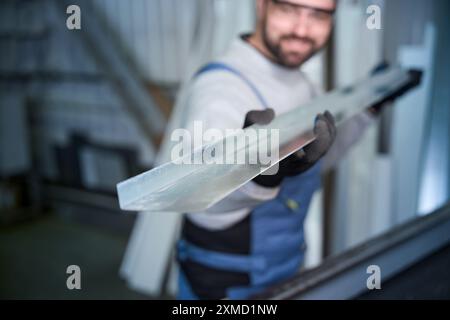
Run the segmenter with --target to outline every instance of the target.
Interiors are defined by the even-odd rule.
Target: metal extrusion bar
[[[314,136],[312,132],[315,116],[319,113],[328,110],[335,116],[338,125],[360,112],[389,98],[405,92],[420,82],[420,74],[397,68],[393,68],[377,74],[360,82],[355,86],[333,91],[307,104],[278,116],[269,124],[264,126],[254,125],[236,134],[232,135],[196,150],[187,158],[200,160],[207,150],[222,150],[223,146],[228,146],[227,142],[241,138],[247,134],[249,129],[266,129],[263,134],[254,139],[249,139],[243,150],[238,148],[225,151],[227,158],[231,154],[234,160],[238,158],[237,154],[244,151],[249,160],[258,156],[258,151],[267,146],[272,137],[272,128],[278,131],[280,143],[276,146],[271,145],[271,155],[279,153],[276,158],[272,158],[269,166],[261,164],[219,164],[215,163],[185,164],[179,159],[158,167],[122,182],[117,185],[120,207],[125,210],[153,211],[195,212],[207,209],[253,178],[274,166],[283,159],[314,140]]]

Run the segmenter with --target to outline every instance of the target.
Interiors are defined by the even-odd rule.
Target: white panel
[[[163,51],[162,42],[163,33],[162,29],[161,16],[160,1],[150,1],[148,4],[149,13],[148,11],[148,29],[149,31],[147,40],[149,44],[149,59],[151,68],[150,71],[151,78],[158,79],[158,77],[164,77],[163,55],[166,53]]]
[[[425,73],[422,81],[422,85],[415,91],[399,100],[395,103],[392,137],[393,159],[393,180],[395,196],[393,208],[396,215],[396,224],[415,217],[418,213],[418,200],[420,184],[420,176],[423,146],[425,141],[426,117],[430,104],[431,92],[431,81],[433,78],[433,60],[435,48],[435,28],[431,24],[427,26],[424,47],[404,47],[399,50],[399,60],[402,65],[406,67],[423,69]]]
[[[333,207],[333,227],[332,252],[336,253],[367,239],[371,229],[370,220],[374,189],[372,178],[376,147],[377,127],[375,126],[368,130],[338,166]],[[368,75],[373,68],[382,60],[382,48],[383,30],[369,30],[366,26],[366,3],[362,1],[341,0],[339,4],[336,17],[335,36],[335,65],[336,85],[340,87],[348,85]]]
[[[391,173],[392,159],[388,156],[379,155],[376,159],[374,165],[374,170],[372,171],[373,187],[374,188],[371,214],[370,218],[371,230],[370,235],[375,236],[388,230],[392,225],[392,216],[391,214],[392,210],[391,206],[392,202],[392,192]]]
[[[170,259],[172,250],[174,249],[173,242],[168,239],[173,240],[173,236],[178,228],[178,224],[180,215],[177,213],[164,213],[150,214],[140,213],[134,230],[130,239],[121,269],[122,276],[127,277],[129,285],[138,290],[146,293],[155,295],[160,294],[164,273],[168,264],[168,259]]]
[[[312,268],[318,266],[322,262],[323,252],[323,204],[323,195],[322,191],[320,191],[315,193],[311,201],[310,207],[304,224],[305,235],[305,239],[307,247],[304,263],[304,268]]]
[[[148,19],[146,11],[146,0],[134,0],[131,7],[133,19],[133,34],[128,36],[133,39],[132,48],[132,53],[134,53],[135,61],[139,69],[140,75],[144,77],[148,77],[149,76],[147,71],[149,67],[149,59],[147,48],[147,36],[148,32],[147,27],[147,19]]]
[[[238,34],[251,31],[254,27],[254,1],[250,0],[235,0],[231,1],[227,0],[214,0],[215,18],[214,36],[212,40],[213,44],[213,50],[212,55],[215,56],[222,54],[226,50],[230,43]]]
[[[177,60],[178,40],[179,35],[178,32],[178,15],[184,14],[176,9],[177,7],[174,0],[165,0],[160,2],[161,8],[160,24],[162,28],[161,37],[161,43],[164,54],[162,57],[163,68],[163,74],[158,75],[166,82],[176,82],[179,80],[178,73],[179,65],[182,61]]]

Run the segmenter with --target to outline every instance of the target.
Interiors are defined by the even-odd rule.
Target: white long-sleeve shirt
[[[242,128],[247,111],[264,109],[260,101],[245,81],[236,75],[224,70],[217,70],[202,74],[193,80],[185,97],[184,113],[185,117],[182,127],[193,132],[194,121],[202,121],[203,130],[215,128],[221,130]],[[226,54],[216,60],[224,63],[238,70],[254,85],[263,96],[267,103],[278,115],[309,102],[320,90],[312,85],[303,72],[282,67],[270,61],[243,39],[239,38],[234,41]],[[250,181],[234,192],[204,212],[188,213],[189,220],[201,226],[213,230],[224,229],[238,222],[251,212],[254,207],[277,196],[279,188],[265,188]],[[336,140],[324,159],[324,167],[329,168],[351,144],[353,144],[365,129],[373,121],[368,114],[362,114],[349,121],[344,126],[338,129]]]

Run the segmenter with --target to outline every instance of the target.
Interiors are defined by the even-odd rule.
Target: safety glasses
[[[274,13],[278,14],[281,17],[288,20],[294,21],[298,20],[303,11],[306,14],[311,22],[317,24],[328,24],[333,22],[335,10],[336,9],[330,10],[316,7],[294,3],[288,1],[282,0],[271,0],[273,5]]]

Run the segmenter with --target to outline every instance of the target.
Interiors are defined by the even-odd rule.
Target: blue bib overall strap
[[[269,105],[256,87],[249,79],[236,69],[226,64],[219,62],[212,62],[207,64],[200,69],[195,73],[193,77],[194,79],[203,74],[208,72],[215,71],[226,71],[235,75],[243,81],[250,88],[257,98],[261,104],[265,109],[269,108]]]
[[[182,261],[187,259],[206,266],[220,270],[244,272],[249,275],[250,282],[249,286],[231,287],[227,289],[227,297],[233,299],[244,299],[265,289],[276,283],[294,275],[302,264],[306,247],[304,239],[303,224],[313,194],[320,186],[320,160],[317,164],[303,174],[285,179],[276,198],[265,202],[256,207],[251,213],[250,238],[251,251],[249,255],[242,255],[211,251],[197,246],[182,239],[178,242],[177,251],[178,259]],[[202,68],[195,76],[214,70],[225,70],[237,75],[247,83],[266,109],[268,106],[262,96],[253,84],[238,71],[222,63],[213,63]],[[179,280],[179,299],[197,299],[188,281],[180,269]]]
[[[230,270],[249,273],[253,270],[265,270],[266,264],[264,257],[259,257],[244,255],[221,253],[208,250],[199,247],[181,238],[177,245],[178,257],[181,260],[190,258],[199,263],[213,268],[225,270]]]

